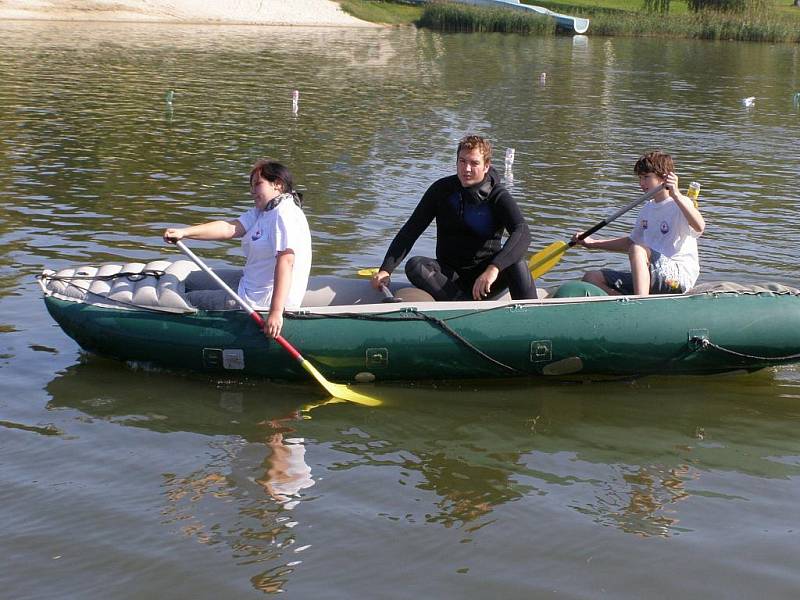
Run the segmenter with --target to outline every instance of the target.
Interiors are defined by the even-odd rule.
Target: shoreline
[[[0,0],[0,21],[46,21],[144,23],[169,23],[215,25],[317,26],[322,27],[380,27],[375,24],[358,19],[344,12],[338,4],[331,0],[291,0],[291,6],[284,0],[216,0],[212,3],[206,3],[195,0]]]

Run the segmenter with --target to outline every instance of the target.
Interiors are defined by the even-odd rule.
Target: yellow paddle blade
[[[346,401],[339,398],[335,398],[331,397],[331,398],[317,402],[308,403],[300,407],[300,411],[303,419],[312,419],[310,412],[315,409],[332,404],[345,403]]]
[[[360,394],[350,389],[345,385],[330,382],[310,363],[304,358],[301,363],[302,367],[314,377],[326,390],[332,397],[368,406],[378,406],[382,404],[380,400]]]
[[[357,275],[361,277],[372,277],[379,272],[379,268],[375,267],[376,268],[369,268],[361,269],[357,271]]]
[[[534,279],[539,278],[553,268],[561,259],[565,251],[569,248],[568,244],[562,241],[558,241],[551,244],[531,257],[528,262],[528,266]]]

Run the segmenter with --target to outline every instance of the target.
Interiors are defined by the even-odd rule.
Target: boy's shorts
[[[651,250],[649,266],[651,283],[650,288],[650,294],[680,294],[686,291],[685,287],[679,282],[679,265],[671,259],[654,250]],[[600,269],[607,285],[625,295],[634,295],[633,277],[631,271],[619,271],[611,269]]]

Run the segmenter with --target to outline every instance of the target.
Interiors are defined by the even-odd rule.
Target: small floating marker
[[[756,97],[752,96],[751,97],[747,97],[742,99],[742,105],[747,108],[753,107],[756,99]]]
[[[298,90],[294,90],[292,94],[292,110],[293,114],[297,114],[299,109],[299,92]]]
[[[505,169],[508,173],[512,170],[515,156],[515,148],[507,148],[505,154]]]
[[[172,105],[173,100],[174,96],[174,91],[172,90],[168,90],[165,95],[165,100],[167,105]]]
[[[505,154],[505,176],[506,182],[509,186],[513,183],[513,166],[515,155],[515,148],[507,148]]]
[[[546,84],[547,76],[546,72],[542,72],[539,76],[539,83],[540,85],[544,85]]]

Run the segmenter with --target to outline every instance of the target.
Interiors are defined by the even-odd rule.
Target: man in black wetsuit
[[[491,144],[482,137],[471,135],[460,140],[457,151],[457,174],[440,179],[430,186],[412,214],[391,243],[378,273],[373,276],[372,283],[376,289],[387,283],[390,275],[409,253],[416,241],[435,218],[437,229],[436,258],[413,257],[406,263],[406,274],[412,285],[429,293],[437,300],[478,300],[497,297],[508,288],[513,299],[537,298],[536,289],[524,259],[530,240],[529,229],[516,203],[500,181],[499,174],[491,165]],[[502,237],[505,230],[510,235],[503,245]]]

